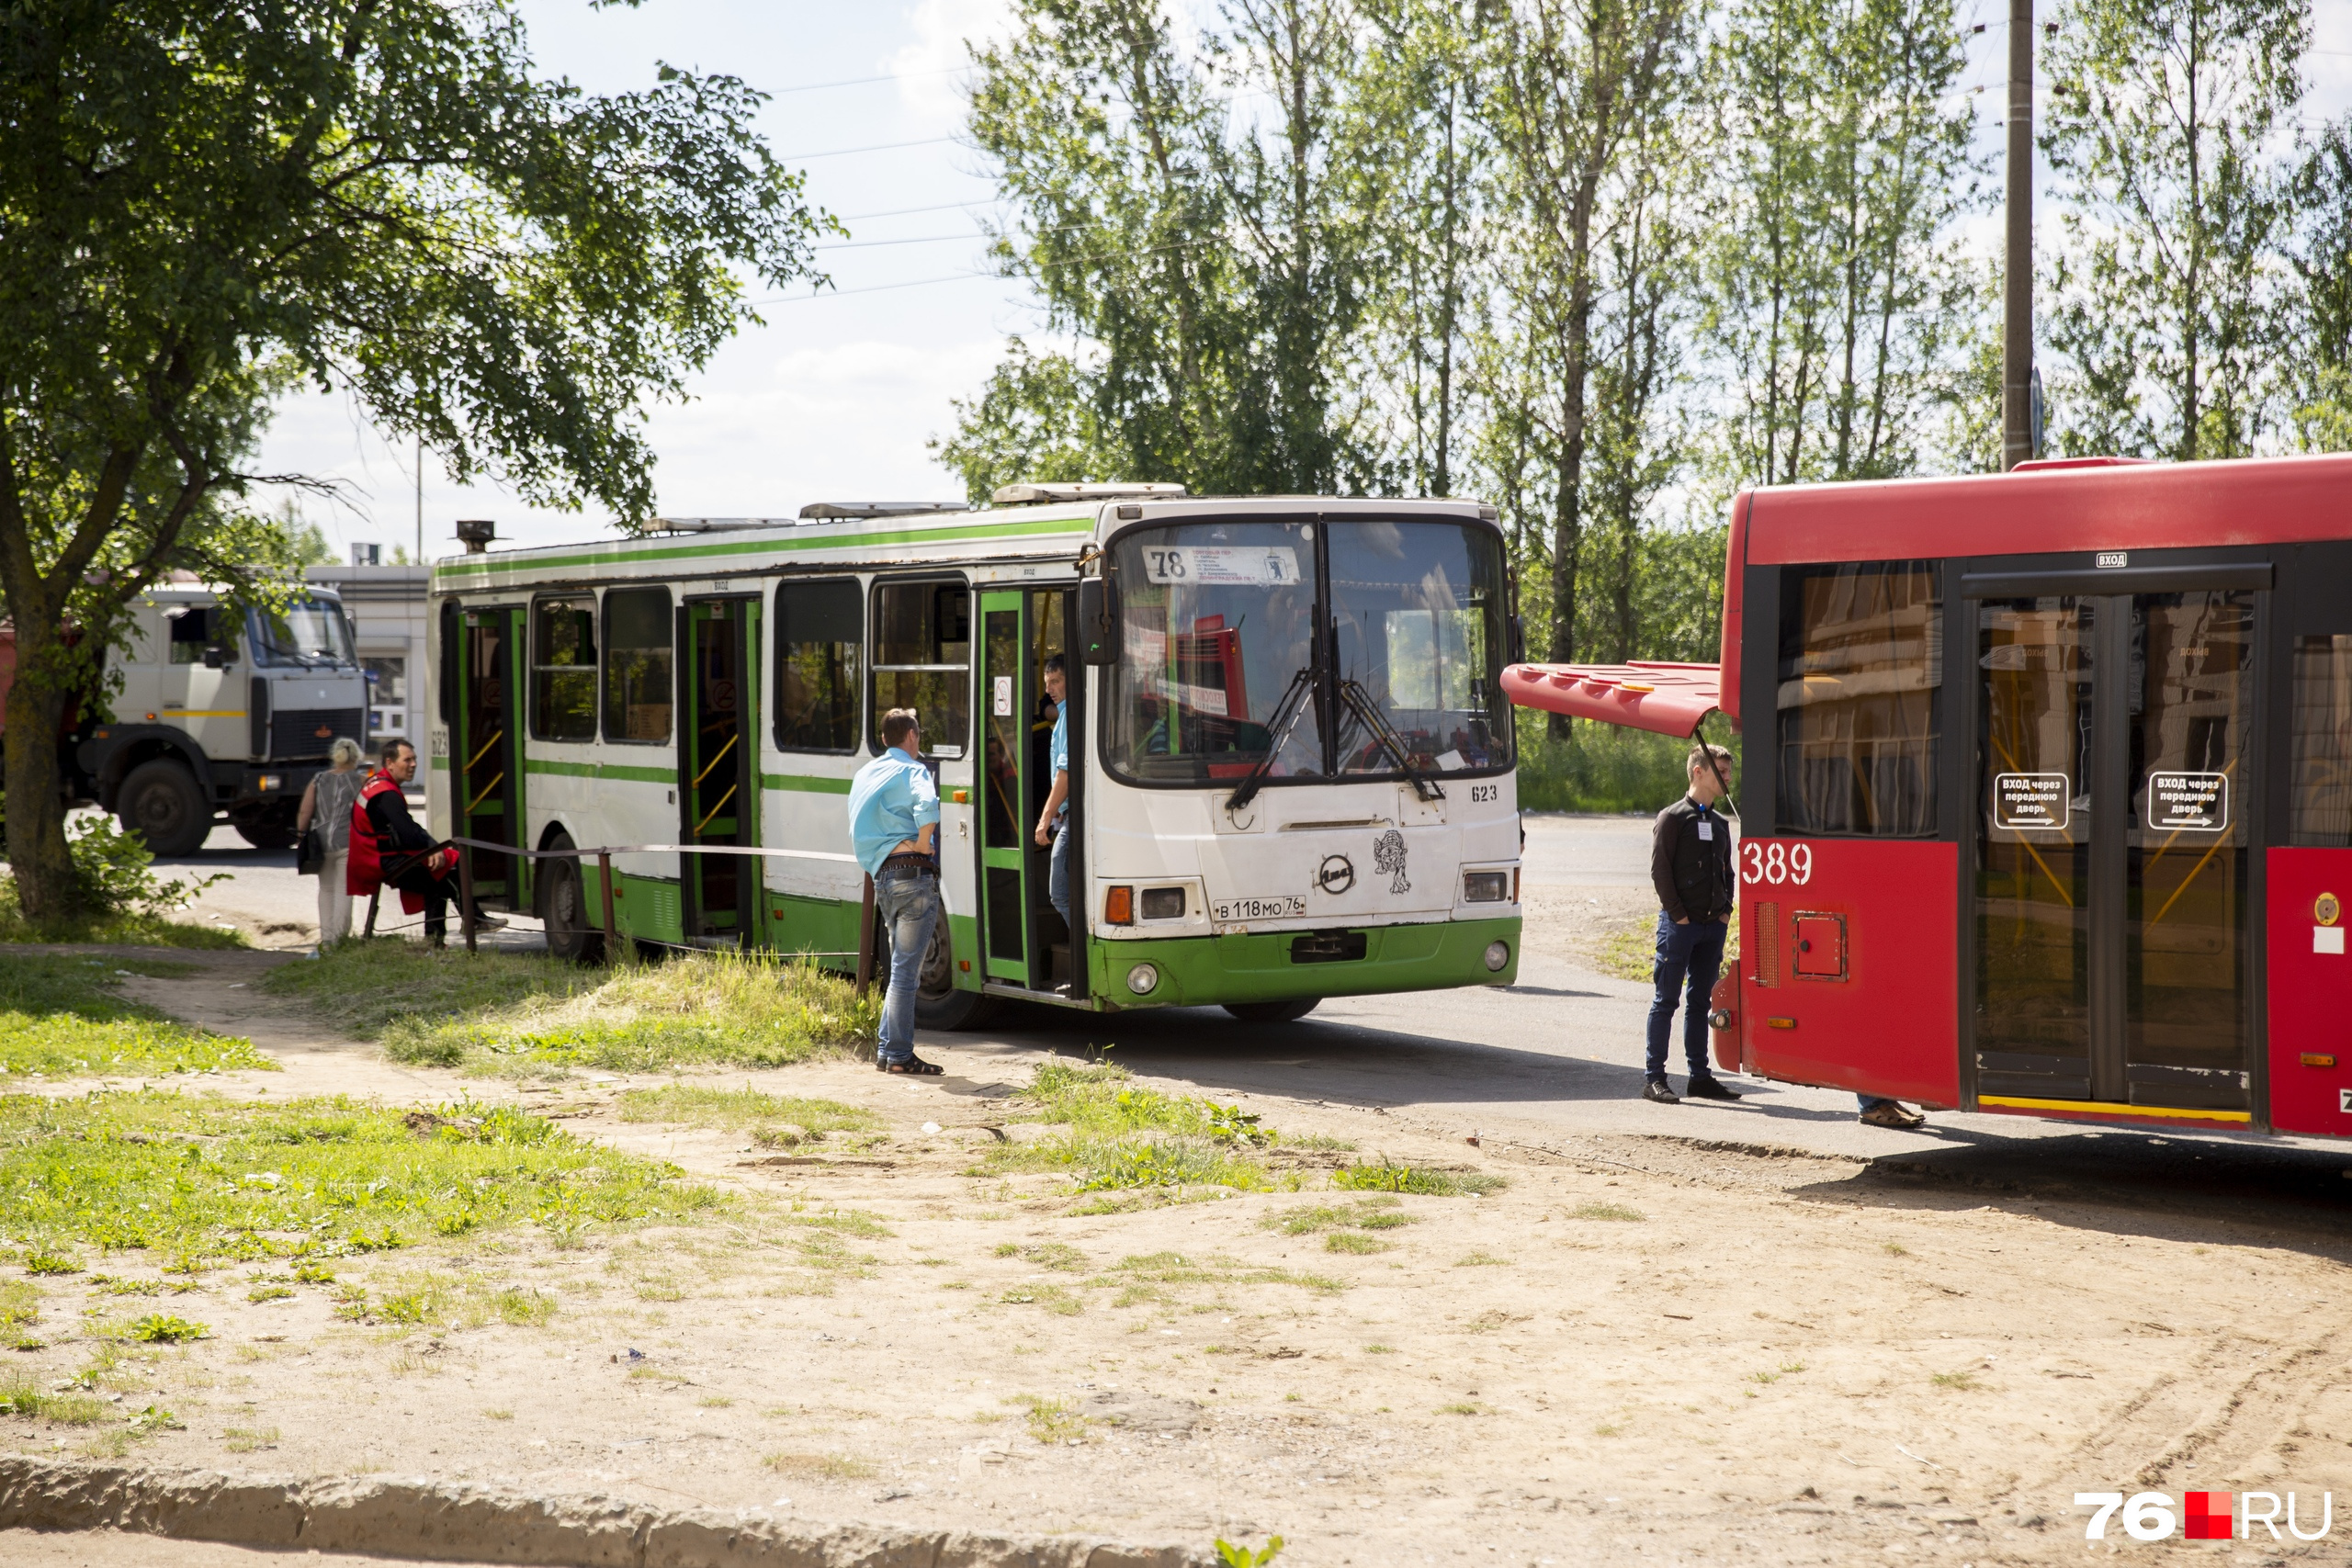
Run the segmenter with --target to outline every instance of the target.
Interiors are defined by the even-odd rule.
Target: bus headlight
[[[1484,954],[1485,966],[1491,972],[1500,972],[1509,964],[1510,954],[1510,945],[1507,942],[1497,940],[1487,946]]]
[[[1156,965],[1149,963],[1140,963],[1136,964],[1127,972],[1126,982],[1131,992],[1139,995],[1148,994],[1157,987],[1159,977]]]
[[[1503,902],[1509,900],[1510,877],[1508,870],[1470,871],[1464,874],[1464,902]]]

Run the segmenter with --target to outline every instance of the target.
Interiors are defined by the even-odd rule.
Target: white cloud
[[[898,95],[913,122],[935,132],[959,130],[964,121],[970,47],[1002,36],[1012,15],[1009,0],[919,0],[907,17],[910,38],[893,54],[889,69],[900,77]]]

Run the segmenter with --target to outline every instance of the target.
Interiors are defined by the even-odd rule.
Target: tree
[[[2071,0],[2047,56],[2052,108],[2040,143],[2065,191],[2048,338],[2064,358],[2064,450],[2193,458],[2242,456],[2253,451],[2275,394],[2266,369],[2281,336],[2290,168],[2271,147],[2281,120],[2300,98],[2299,61],[2310,37],[2307,0]]]
[[[1529,416],[1547,458],[1551,657],[1573,661],[1577,647],[1579,576],[1586,508],[1585,465],[1591,431],[1592,326],[1601,284],[1600,258],[1625,222],[1633,204],[1619,199],[1631,152],[1661,133],[1689,83],[1692,15],[1681,0],[1529,0],[1502,12],[1490,37],[1494,67],[1484,108],[1501,156],[1510,230],[1500,288],[1512,296],[1508,317],[1527,340],[1526,356],[1544,394]],[[1631,159],[1634,186],[1643,183],[1642,160]],[[1567,721],[1556,715],[1553,733],[1565,736]]]
[[[663,69],[652,91],[601,96],[533,76],[514,0],[26,0],[0,26],[0,585],[14,617],[19,665],[6,707],[7,846],[27,914],[44,920],[73,913],[54,742],[63,704],[118,632],[124,605],[174,567],[238,569],[211,546],[261,526],[239,503],[254,476],[244,466],[269,395],[292,379],[347,389],[378,424],[431,444],[454,479],[495,475],[545,504],[601,503],[631,524],[652,505],[644,405],[669,395],[747,318],[745,274],[778,286],[808,274],[817,218],[750,129],[760,96],[732,79]]]
[[[1086,371],[1068,354],[1035,355],[1022,338],[1009,340],[1006,358],[995,367],[979,399],[954,400],[957,428],[950,438],[931,438],[928,448],[962,479],[969,502],[983,505],[998,487],[1017,482],[1102,482],[1121,478],[1123,457],[1105,444],[1086,387]]]
[[[2291,418],[2297,448],[2308,451],[2352,450],[2352,121],[2338,121],[2317,135],[2295,175],[2291,202],[2296,232],[2287,259],[2293,272],[2292,326],[2278,359],[2287,367]]]

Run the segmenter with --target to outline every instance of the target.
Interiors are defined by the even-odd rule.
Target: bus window
[[[2352,847],[2352,635],[2299,637],[2294,649],[2289,842],[2300,846]]]
[[[878,584],[875,592],[872,734],[876,751],[882,749],[879,732],[881,716],[894,707],[910,708],[918,714],[926,751],[944,758],[963,757],[969,728],[970,592],[963,583],[933,582]]]
[[[674,685],[673,676],[673,630],[671,596],[667,588],[608,590],[605,596],[605,739],[609,742],[660,744],[670,740]]]
[[[856,710],[863,635],[860,589],[854,580],[784,583],[777,589],[775,634],[776,657],[775,739],[779,750],[847,753],[857,750]]]
[[[594,628],[595,605],[592,596],[537,601],[533,611],[531,719],[533,735],[537,739],[562,741],[593,741],[596,736],[596,663]]]
[[[1777,730],[1779,828],[1791,832],[1902,837],[1930,837],[1936,829],[1936,688],[1941,683],[1941,607],[1932,567],[1924,560],[1791,567],[1783,577],[1778,672]]]
[[[1337,633],[1338,674],[1359,682],[1396,729],[1415,766],[1444,772],[1506,767],[1511,763],[1513,726],[1499,682],[1504,646],[1505,576],[1500,543],[1492,534],[1454,524],[1373,522],[1333,525],[1329,530],[1330,616]],[[1351,713],[1339,719],[1339,771],[1341,774],[1396,773],[1394,756]]]
[[[1315,547],[1311,522],[1213,522],[1131,530],[1114,547],[1124,644],[1103,723],[1105,756],[1113,772],[1146,784],[1203,784],[1247,777],[1276,742],[1266,727],[1292,686],[1310,668],[1314,603]],[[1325,765],[1316,703],[1302,706],[1271,772],[1273,778],[1320,776]]]

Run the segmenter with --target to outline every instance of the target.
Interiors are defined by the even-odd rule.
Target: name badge
[[[1702,840],[1712,840],[1713,834],[1712,822],[1705,820],[1702,820],[1697,823],[1697,829],[1698,837]]]

